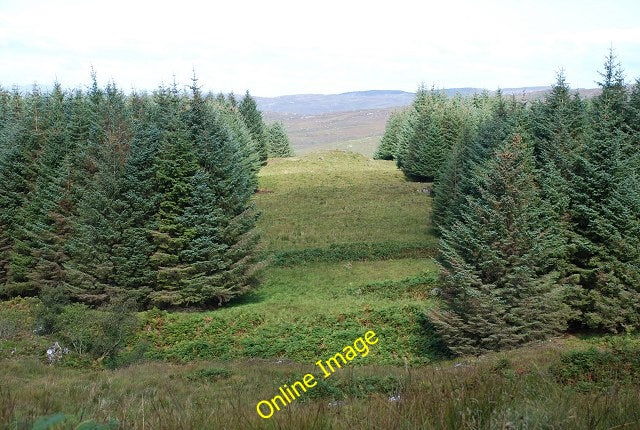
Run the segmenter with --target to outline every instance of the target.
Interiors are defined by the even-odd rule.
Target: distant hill
[[[270,98],[256,97],[256,101],[260,110],[267,112],[288,113],[307,115],[313,115],[336,112],[354,111],[368,109],[378,109],[409,105],[414,97],[414,93],[392,90],[372,90],[368,91],[349,92],[340,94],[310,94],[288,95]]]
[[[384,131],[387,120],[392,112],[410,105],[416,94],[397,90],[370,90],[327,95],[315,94],[290,95],[270,98],[255,97],[259,107],[263,111],[266,122],[281,121],[285,126],[297,155],[320,149],[341,149],[353,151],[369,156],[373,154]],[[537,87],[509,88],[501,89],[504,95],[512,95],[530,100],[541,98],[549,91],[550,87]],[[452,96],[456,94],[467,96],[484,91],[478,88],[453,88],[444,90],[447,95]],[[581,97],[590,97],[598,93],[599,89],[578,89]]]
[[[396,90],[369,90],[367,91],[357,91],[338,94],[309,94],[287,95],[275,97],[255,97],[259,109],[265,112],[305,115],[314,115],[341,112],[390,108],[408,106],[413,100],[415,93]],[[517,96],[522,95],[529,100],[541,97],[550,90],[550,86],[535,86],[533,87],[509,88],[500,89],[504,94]],[[466,88],[452,88],[442,90],[449,96],[459,95],[468,96],[485,91],[484,89],[470,87]],[[577,89],[581,96],[591,96],[599,90],[596,89]]]
[[[323,149],[342,149],[360,153],[366,156],[372,156],[384,131],[387,119],[393,111],[402,109],[402,107],[389,107],[387,108],[336,112],[313,115],[292,114],[273,112],[264,112],[264,118],[267,123],[278,121],[282,122],[288,134],[295,152],[300,155],[308,152]]]

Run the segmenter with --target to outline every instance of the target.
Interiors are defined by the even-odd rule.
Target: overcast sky
[[[0,0],[0,85],[49,85],[56,79],[68,88],[88,85],[90,66],[95,66],[101,84],[111,79],[125,89],[153,89],[163,82],[187,83],[194,67],[204,88],[219,91],[251,92],[260,96],[306,93],[332,93],[372,89],[414,90],[421,82],[441,88],[466,87],[503,88],[552,84],[557,69],[564,68],[572,87],[594,87],[609,45],[615,48],[629,81],[640,76],[640,1],[560,1],[444,1],[440,2],[393,0],[248,1],[240,0],[179,1],[101,0],[64,0],[58,1]]]

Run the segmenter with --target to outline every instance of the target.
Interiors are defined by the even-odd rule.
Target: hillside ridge
[[[413,101],[415,93],[398,90],[374,90],[351,91],[335,94],[317,94],[313,93],[285,95],[273,97],[255,97],[259,109],[264,112],[284,114],[313,115],[364,110],[383,109],[407,106]],[[529,99],[535,99],[541,97],[550,90],[551,86],[530,86],[526,87],[499,88],[504,95],[522,95]],[[457,95],[468,96],[486,91],[490,94],[497,92],[477,87],[461,87],[455,88],[440,89],[449,97]],[[591,96],[597,93],[597,89],[588,89],[580,88],[575,90],[579,92],[581,96]]]

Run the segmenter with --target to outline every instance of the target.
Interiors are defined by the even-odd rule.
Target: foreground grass
[[[259,400],[273,398],[280,386],[315,370],[311,366],[285,362],[246,361],[193,363],[184,365],[154,362],[112,371],[104,370],[55,368],[33,361],[20,362],[6,359],[0,369],[0,416],[1,428],[25,429],[44,416],[60,412],[64,421],[58,428],[74,428],[84,420],[88,428],[100,428],[96,424],[112,423],[110,428],[137,429],[488,429],[587,429],[639,428],[640,420],[638,379],[626,379],[619,374],[608,377],[604,386],[585,379],[581,386],[559,377],[559,370],[572,369],[570,348],[586,348],[585,342],[570,339],[553,341],[509,352],[456,362],[444,362],[415,369],[384,366],[351,367],[342,369],[266,420],[256,415],[255,406]],[[637,376],[640,366],[632,357],[640,350],[633,349],[620,364]],[[608,366],[604,363],[599,367],[591,367],[593,377],[607,375]]]

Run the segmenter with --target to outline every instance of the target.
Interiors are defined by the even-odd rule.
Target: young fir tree
[[[406,120],[406,111],[398,111],[392,113],[387,121],[385,130],[378,147],[373,157],[374,159],[391,160],[395,159],[396,157],[399,135]]]
[[[281,122],[275,122],[269,126],[267,130],[267,137],[269,157],[290,157],[294,155],[293,149],[283,125]]]
[[[219,114],[223,116],[225,122],[229,128],[233,138],[237,143],[242,154],[241,158],[253,173],[254,182],[253,189],[257,189],[257,174],[260,169],[261,165],[254,142],[248,129],[237,108],[226,103],[221,105],[219,102],[217,107]]]
[[[0,241],[0,276],[5,282],[4,291],[11,295],[32,295],[34,291],[29,281],[29,270],[33,267],[34,261],[29,251],[33,239],[28,235],[29,226],[34,220],[34,215],[29,206],[33,196],[37,174],[36,164],[43,147],[43,138],[44,134],[43,121],[45,114],[45,100],[38,88],[34,87],[33,91],[16,104],[17,109],[14,126],[6,127],[4,138],[12,139],[7,145],[3,160],[0,160],[0,176],[5,178],[0,190],[0,202],[3,209],[2,219],[0,221],[0,235],[4,236]],[[20,96],[16,93],[16,99]]]
[[[153,292],[149,296],[150,302],[155,305],[164,306],[178,306],[185,305],[181,294],[188,267],[180,258],[191,237],[187,227],[183,220],[183,215],[192,202],[194,189],[193,178],[198,169],[196,147],[190,139],[190,129],[181,116],[182,112],[186,107],[175,86],[169,90],[162,88],[156,93],[155,98],[160,110],[160,151],[154,167],[156,175],[155,188],[158,193],[158,209],[155,215],[155,230],[151,232],[155,250],[150,259],[156,270],[156,279]]]
[[[602,94],[594,99],[592,105],[589,131],[584,146],[578,156],[572,173],[570,210],[574,247],[570,261],[574,282],[569,301],[576,312],[572,324],[593,329],[616,332],[637,328],[640,324],[640,250],[638,244],[640,236],[640,184],[633,160],[625,153],[627,138],[623,125],[621,103],[625,98],[621,71],[610,53],[603,72]]]
[[[466,203],[468,196],[477,196],[476,177],[479,169],[493,153],[495,149],[506,138],[517,120],[516,112],[522,109],[514,102],[508,105],[499,91],[497,96],[492,99],[485,99],[482,103],[487,105],[478,112],[478,124],[472,123],[464,130],[459,144],[454,147],[443,167],[434,188],[433,225],[435,232],[440,232],[451,227],[455,221],[461,219],[462,215],[466,209]]]
[[[421,89],[414,102],[414,109],[410,111],[408,120],[403,131],[403,153],[401,161],[401,168],[407,177],[419,180],[433,181],[437,176],[446,158],[448,149],[448,144],[444,139],[441,116],[438,107],[444,103],[444,96]]]
[[[437,179],[434,185],[432,223],[435,233],[439,235],[444,230],[449,229],[455,220],[458,213],[454,205],[457,200],[461,198],[461,192],[460,188],[462,180],[468,172],[472,168],[469,162],[471,150],[474,138],[474,130],[471,125],[463,129],[463,134],[458,142],[454,143]]]
[[[261,164],[265,165],[268,155],[266,127],[263,121],[262,114],[258,109],[255,101],[247,91],[245,95],[238,106],[239,111],[249,130],[251,135]]]
[[[196,145],[200,167],[191,180],[194,192],[193,202],[185,211],[181,219],[187,227],[190,240],[180,256],[186,266],[184,286],[181,292],[183,301],[188,304],[204,305],[216,302],[220,304],[247,290],[254,284],[257,261],[254,249],[258,238],[255,232],[256,213],[250,200],[255,186],[255,173],[251,165],[244,160],[245,153],[241,142],[235,140],[233,131],[225,121],[225,115],[206,106],[194,79],[190,104],[187,116],[191,139]]]
[[[444,307],[435,308],[428,314],[436,331],[454,354],[477,354],[487,351],[514,347],[521,344],[553,335],[564,328],[565,313],[552,263],[547,259],[555,246],[556,238],[548,232],[549,211],[540,197],[535,178],[532,153],[520,133],[516,132],[502,143],[483,165],[476,178],[477,194],[467,197],[466,208],[460,220],[442,234],[439,261],[441,268],[441,293]]]
[[[68,106],[59,84],[55,84],[52,94],[46,96],[39,127],[42,143],[42,147],[37,158],[32,164],[36,176],[33,189],[29,194],[26,203],[20,210],[21,223],[15,234],[16,243],[20,245],[14,247],[12,259],[12,272],[22,273],[19,279],[14,279],[13,288],[18,287],[22,294],[36,294],[43,288],[58,287],[66,281],[63,265],[67,258],[63,248],[68,230],[68,209],[66,181],[70,174],[67,159],[69,152],[73,150],[73,144],[69,141],[67,132]]]
[[[71,295],[78,300],[97,305],[106,303],[113,298],[123,294],[122,286],[117,283],[115,277],[116,269],[114,259],[114,251],[123,240],[123,228],[120,216],[125,207],[125,203],[122,199],[122,175],[130,138],[130,116],[125,103],[124,95],[113,84],[109,84],[104,92],[93,89],[89,94],[90,99],[95,96],[94,109],[97,109],[102,132],[95,142],[91,142],[87,149],[88,160],[94,171],[82,188],[82,194],[78,202],[70,236],[67,245],[70,258],[66,266]]]
[[[166,118],[157,105],[147,98],[134,98],[132,109],[132,134],[128,156],[122,171],[121,196],[124,206],[116,222],[122,227],[122,241],[114,246],[113,254],[114,268],[114,282],[124,290],[127,298],[135,301],[139,307],[146,307],[149,302],[148,298],[156,283],[156,272],[150,258],[156,250],[150,232],[157,230],[154,216],[158,211],[158,203],[159,195],[156,191],[156,160],[159,156],[162,138],[162,127]]]

